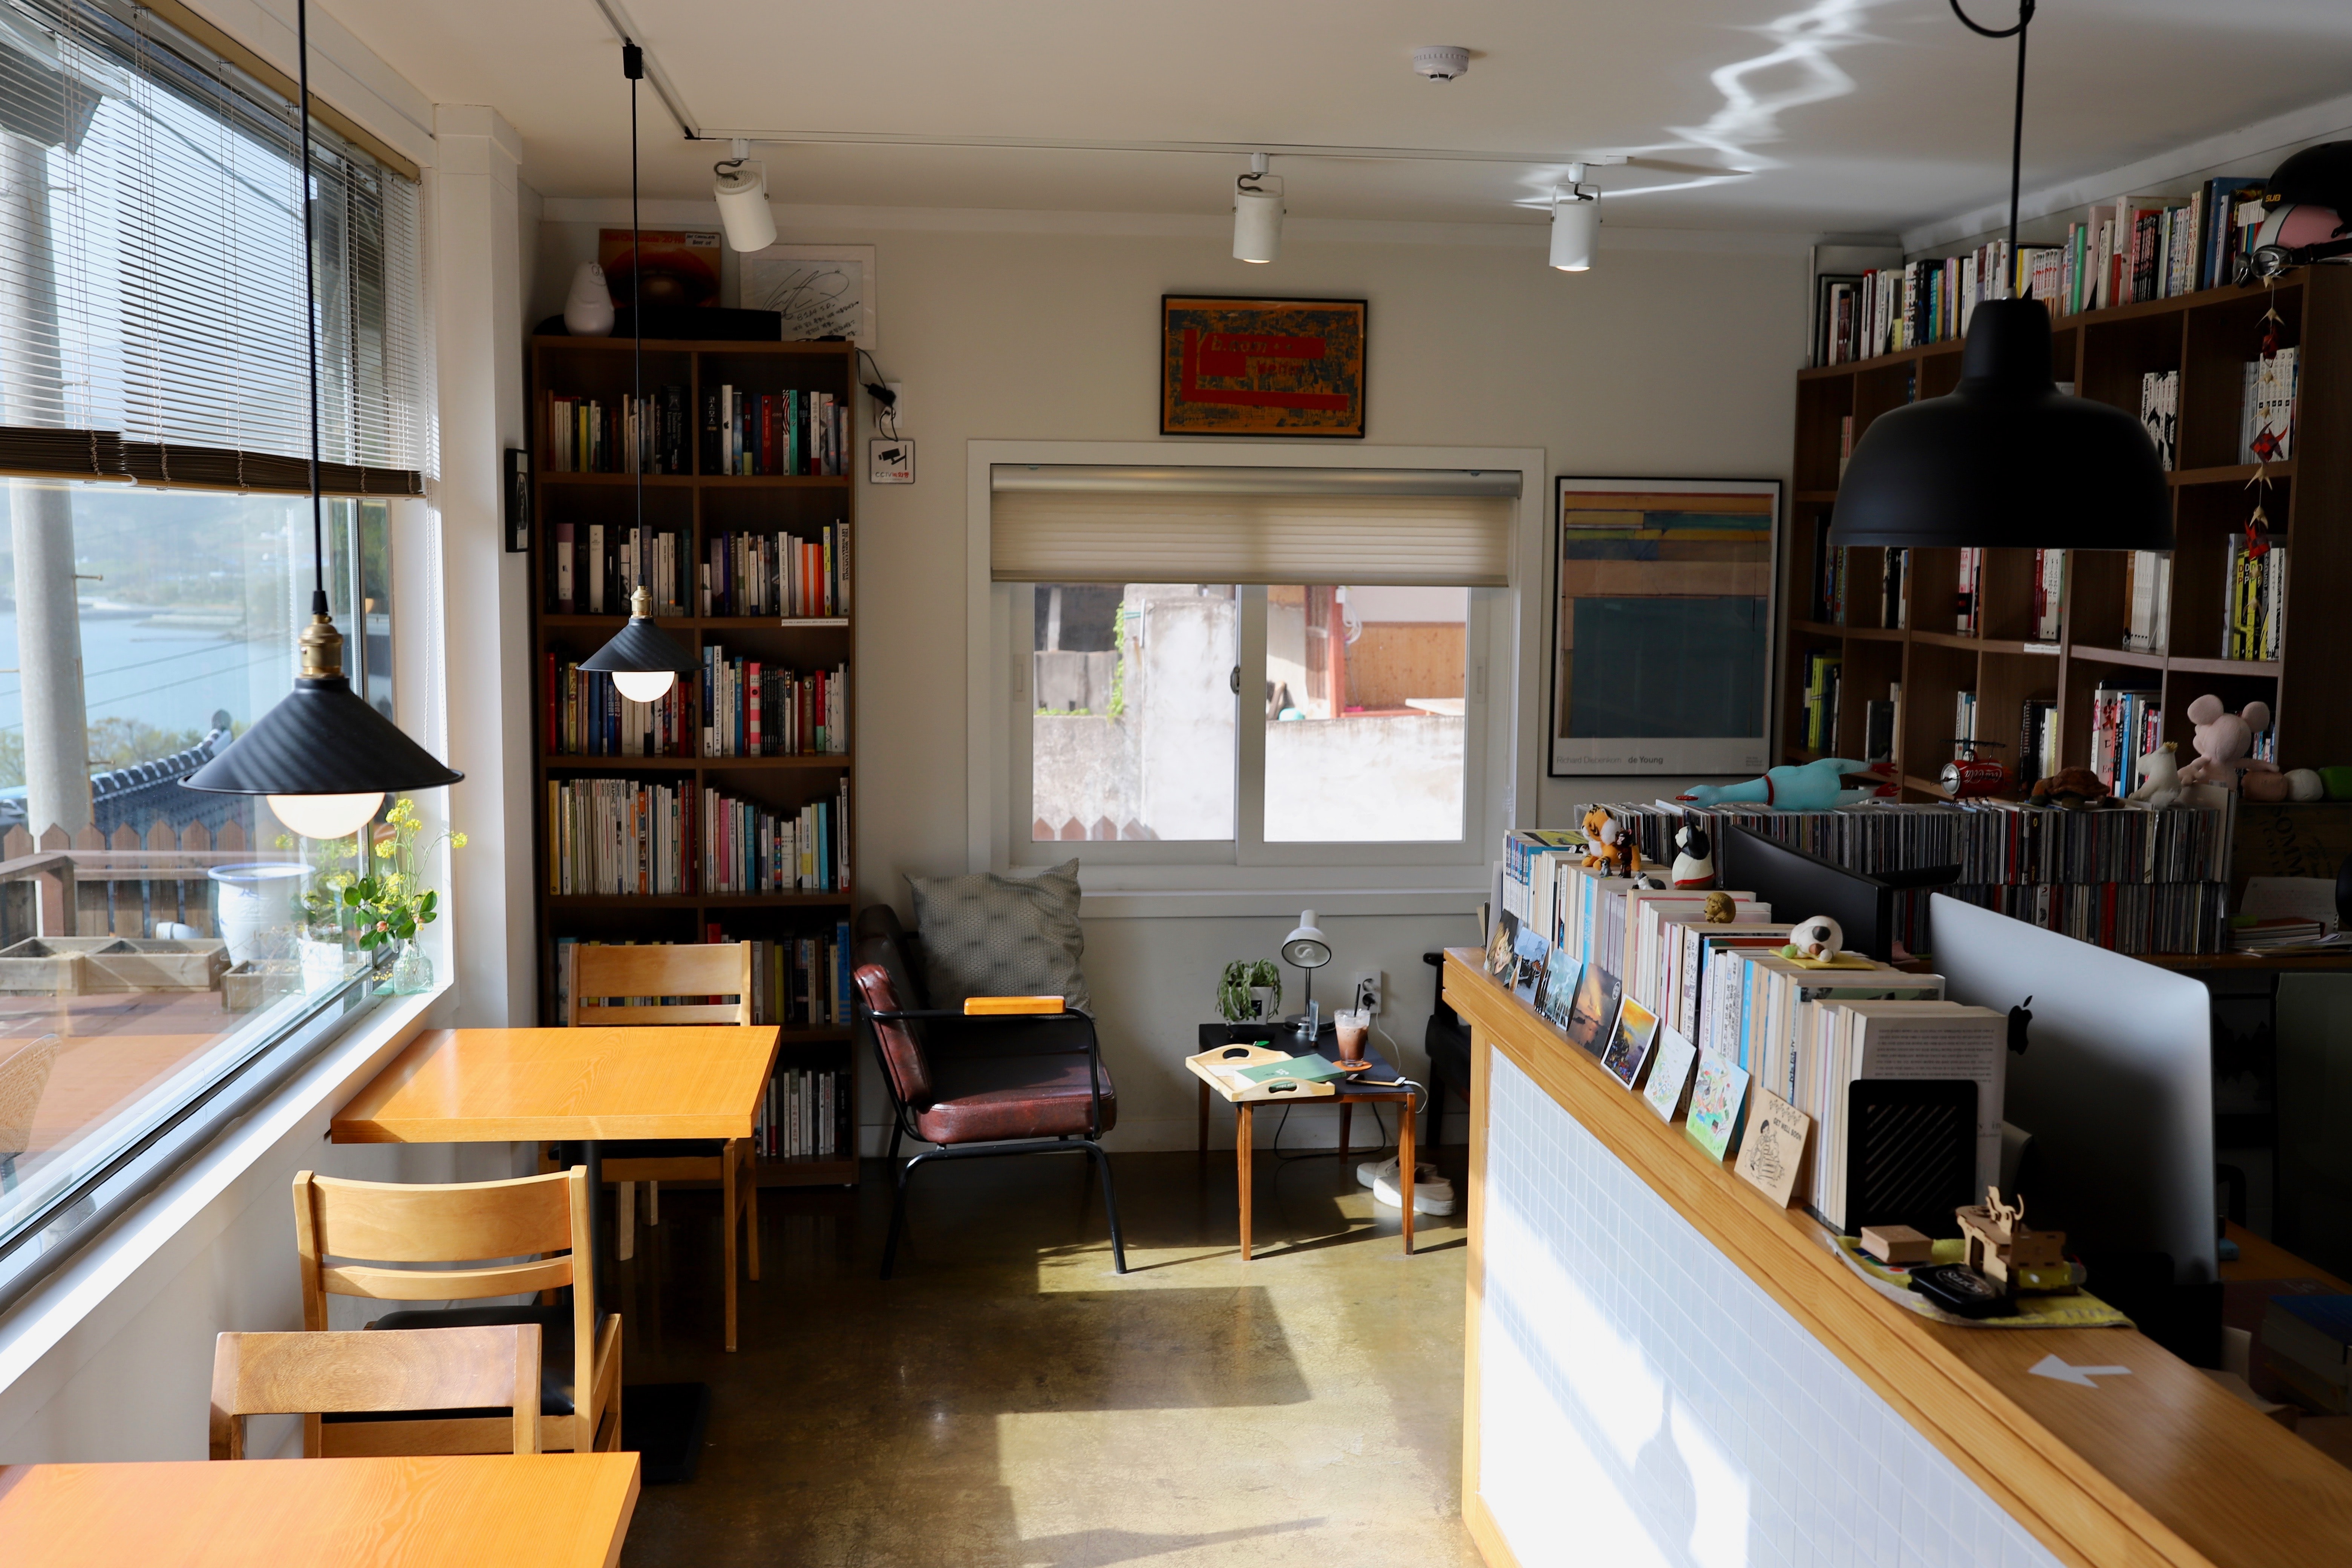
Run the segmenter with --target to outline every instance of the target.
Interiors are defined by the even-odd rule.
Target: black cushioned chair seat
[[[467,1307],[402,1310],[386,1314],[368,1325],[374,1330],[406,1330],[535,1324],[541,1326],[541,1412],[543,1418],[574,1415],[572,1310],[569,1306],[485,1305]],[[406,1420],[439,1420],[499,1416],[509,1414],[503,1407],[467,1409],[328,1414],[321,1418],[327,1423]]]

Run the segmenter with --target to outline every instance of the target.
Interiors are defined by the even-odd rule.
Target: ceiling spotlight
[[[1267,175],[1268,155],[1259,153],[1252,154],[1252,171],[1235,178],[1234,195],[1234,258],[1252,263],[1272,263],[1279,254],[1284,207],[1284,192],[1280,178]],[[1272,179],[1272,189],[1265,188],[1267,180]]]
[[[714,165],[714,192],[728,245],[738,252],[754,252],[775,243],[777,232],[766,189],[764,165],[753,170],[748,168],[751,142],[738,137],[732,141],[732,158]]]
[[[1566,272],[1589,270],[1596,243],[1599,220],[1599,192],[1583,189],[1584,163],[1570,163],[1569,185],[1554,194],[1549,244],[1549,266]]]
[[[1429,80],[1440,82],[1452,81],[1467,72],[1470,61],[1470,52],[1466,47],[1456,46],[1432,46],[1416,48],[1412,56],[1412,68]]]

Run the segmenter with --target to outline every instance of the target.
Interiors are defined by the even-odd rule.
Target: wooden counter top
[[[2079,1564],[2239,1568],[2352,1563],[2352,1471],[2263,1416],[2135,1330],[2050,1331],[1969,1329],[1931,1321],[1885,1299],[1829,1248],[1825,1228],[1799,1209],[1778,1209],[1727,1167],[1713,1162],[1483,971],[1476,950],[1448,949],[1444,994],[1482,1045],[1494,1046],[2063,1562]],[[2027,1371],[2053,1353],[2069,1364],[2129,1367],[2089,1388]],[[1475,1163],[1471,1203],[1475,1230],[1481,1165]]]

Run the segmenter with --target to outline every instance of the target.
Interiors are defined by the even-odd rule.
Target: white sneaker
[[[1399,1159],[1392,1157],[1383,1161],[1375,1160],[1360,1163],[1356,1170],[1357,1179],[1361,1186],[1373,1189],[1384,1175],[1393,1181],[1401,1168]]]
[[[1451,1183],[1441,1175],[1433,1165],[1416,1164],[1412,1208],[1420,1215],[1450,1215],[1454,1211],[1454,1194]],[[1401,1170],[1398,1161],[1387,1162],[1372,1185],[1376,1201],[1390,1206],[1402,1206],[1402,1193],[1398,1181]]]

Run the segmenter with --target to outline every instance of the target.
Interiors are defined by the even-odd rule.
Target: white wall
[[[964,447],[970,439],[1151,440],[1157,434],[1157,302],[1164,291],[1368,298],[1370,442],[1545,448],[1557,473],[1689,477],[1785,477],[1805,310],[1802,250],[1605,249],[1592,272],[1569,277],[1543,267],[1538,230],[1458,244],[1293,237],[1272,268],[1234,263],[1216,226],[1159,222],[1160,233],[1007,232],[1019,215],[950,215],[930,229],[919,214],[839,215],[819,226],[780,208],[783,239],[877,245],[881,366],[905,387],[901,431],[918,444],[917,484],[859,489],[857,879],[862,896],[908,905],[903,876],[959,873],[966,856]],[[1088,919],[1087,966],[1122,1107],[1115,1147],[1186,1147],[1193,1136],[1193,1080],[1181,1070],[1224,961],[1270,954],[1290,921],[1270,918]],[[1331,974],[1382,968],[1392,992],[1389,1025],[1415,1068],[1433,989],[1423,951],[1477,940],[1473,917],[1395,915],[1327,918],[1338,949]],[[527,318],[557,314],[572,269],[593,255],[597,221],[626,223],[626,205],[549,201]],[[1546,780],[1534,816],[1559,822],[1575,800],[1654,796],[1666,781]],[[650,224],[696,223],[692,209],[665,205]],[[881,1100],[869,1081],[866,1121],[879,1121]]]

